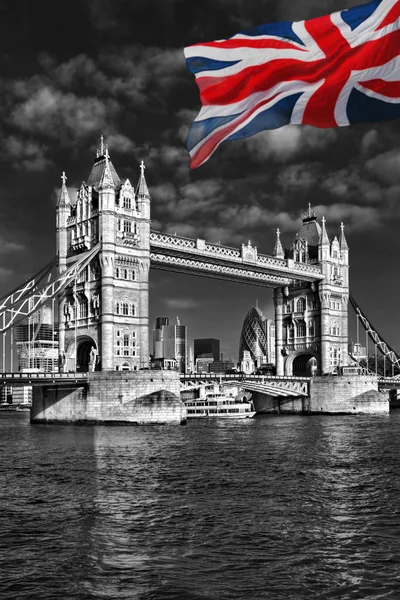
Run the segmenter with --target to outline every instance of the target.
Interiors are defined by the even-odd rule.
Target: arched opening
[[[92,338],[85,337],[85,338],[77,340],[76,369],[79,372],[86,372],[91,371],[98,370],[98,355],[97,346],[95,342]]]
[[[123,371],[128,371],[130,370],[130,366],[128,362],[127,364],[126,362],[122,364],[121,369]]]
[[[312,354],[302,354],[294,358],[293,362],[292,367],[293,376],[299,376],[307,377],[311,376],[311,369],[314,364],[315,358]]]

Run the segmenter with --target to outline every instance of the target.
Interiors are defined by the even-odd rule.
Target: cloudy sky
[[[262,254],[272,254],[276,228],[281,228],[283,245],[289,246],[300,225],[302,214],[311,201],[319,218],[326,216],[329,236],[338,235],[343,220],[351,257],[351,287],[354,297],[389,344],[400,350],[400,329],[398,268],[400,216],[400,121],[326,130],[291,126],[221,146],[206,164],[191,172],[185,142],[189,125],[200,108],[195,80],[185,67],[183,48],[194,43],[228,37],[243,29],[275,20],[302,20],[364,2],[357,0],[110,0],[71,0],[65,3],[52,0],[3,0],[0,4],[0,287],[2,295],[51,259],[55,251],[55,203],[62,171],[66,171],[71,194],[89,174],[100,134],[106,137],[113,163],[121,177],[138,181],[140,160],[145,160],[147,180],[152,197],[152,228],[233,246],[252,240]],[[166,315],[188,326],[189,337],[219,337],[225,357],[237,358],[240,330],[244,317],[257,300],[266,315],[273,315],[271,290],[155,271],[151,275],[151,324],[157,315]]]

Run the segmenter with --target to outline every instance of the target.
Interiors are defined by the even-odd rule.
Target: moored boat
[[[230,395],[219,390],[219,386],[214,386],[217,388],[211,392],[200,395],[200,397],[187,400],[184,402],[187,409],[187,418],[205,418],[209,417],[228,418],[252,418],[256,413],[252,401],[246,398],[241,399],[236,396]]]

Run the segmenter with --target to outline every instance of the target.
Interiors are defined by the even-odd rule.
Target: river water
[[[1,600],[62,599],[215,600],[234,599],[400,599],[400,410],[385,416],[260,416],[250,420],[235,421],[213,420],[189,421],[188,426],[92,427],[30,425],[28,413],[1,413],[0,418],[0,574],[0,596]]]

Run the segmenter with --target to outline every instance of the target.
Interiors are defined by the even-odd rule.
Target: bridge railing
[[[236,248],[208,242],[202,239],[193,239],[160,232],[152,230],[150,233],[150,244],[157,248],[180,250],[186,253],[195,254],[207,257],[217,257],[237,263],[251,264],[261,267],[270,267],[277,270],[292,271],[310,275],[317,278],[322,276],[321,266],[302,263],[298,263],[290,259],[283,259],[261,254],[258,254],[257,248],[249,243],[247,246],[243,244],[241,250]]]
[[[217,380],[221,379],[242,380],[267,381],[265,380],[278,381],[284,380],[287,381],[310,381],[311,377],[292,376],[260,375],[247,375],[242,373],[232,374],[205,373],[203,374],[182,374],[180,378],[181,381],[190,380]]]
[[[82,372],[68,372],[64,373],[56,372],[18,372],[16,373],[7,372],[3,373],[0,373],[0,383],[8,380],[12,381],[21,380],[19,381],[34,380],[46,380],[63,379],[61,380],[70,379],[80,379],[84,380],[88,378],[88,373]]]

